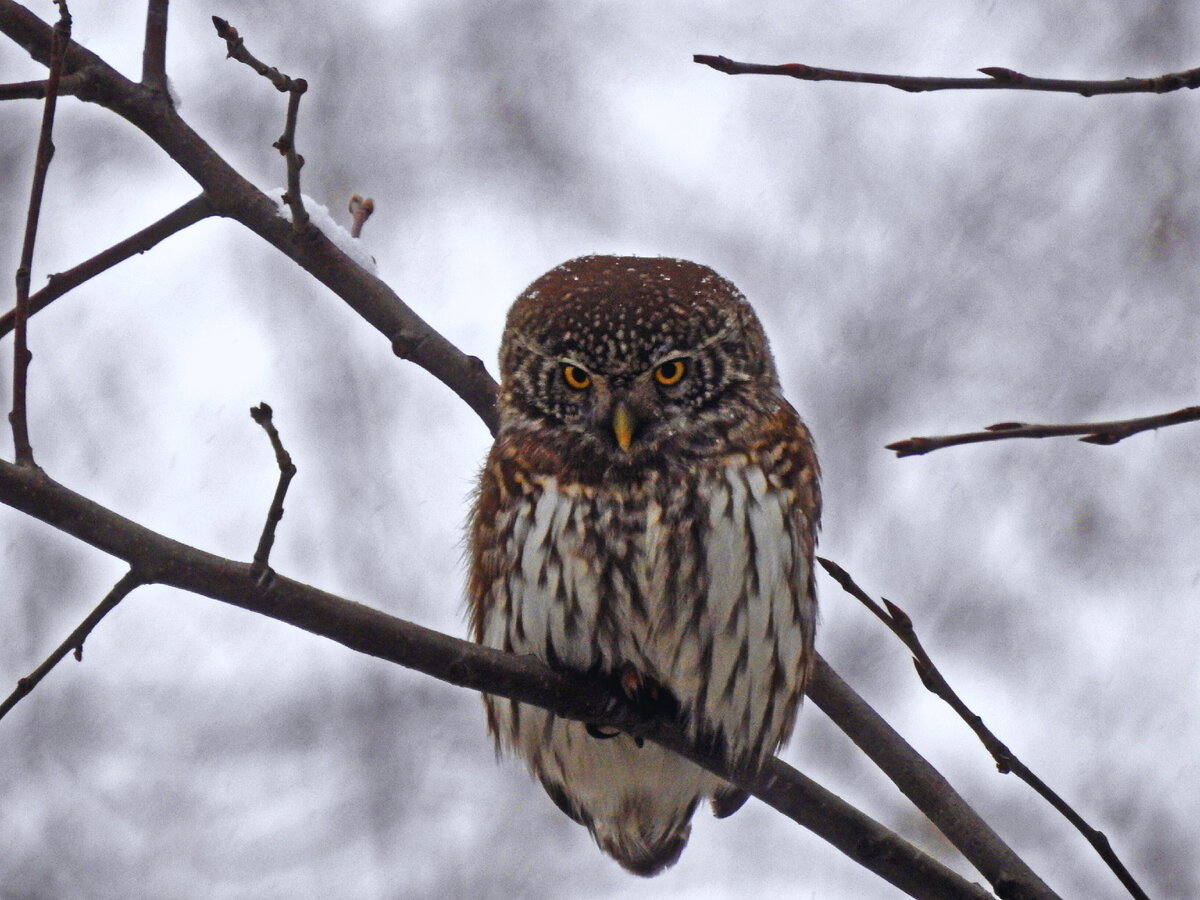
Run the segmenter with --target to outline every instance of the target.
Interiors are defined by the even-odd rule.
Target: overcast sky
[[[1104,832],[1153,897],[1196,897],[1200,840],[1200,424],[1143,434],[1106,449],[1067,439],[980,444],[898,461],[883,445],[911,435],[972,430],[996,421],[1076,422],[1148,415],[1196,403],[1200,138],[1193,92],[1096,98],[997,91],[911,95],[887,88],[720,74],[690,62],[693,53],[909,74],[967,76],[987,65],[1054,77],[1143,77],[1200,65],[1200,14],[1185,2],[1027,2],[463,2],[174,4],[167,66],[186,121],[264,191],[281,186],[284,96],[226,55],[208,17],[227,17],[259,58],[309,82],[298,129],[305,192],[346,224],[346,197],[366,193],[378,208],[363,237],[385,280],[437,329],[492,369],[506,307],[527,283],[562,260],[590,252],[683,256],[711,266],[740,286],[762,315],[789,395],[819,442],[826,500],[821,546],[870,592],[900,603],[957,691],[1032,769]],[[83,665],[68,660],[0,724],[0,897],[894,897],[895,891],[756,801],[725,822],[701,812],[679,865],[648,884],[621,871],[511,761],[496,765],[477,696],[207,599],[151,587],[130,596],[88,640]],[[30,428],[37,461],[64,484],[153,529],[217,554],[249,560],[277,478],[272,451],[247,409],[267,400],[298,469],[271,562],[279,572],[431,627],[464,636],[461,529],[488,432],[462,403],[424,372],[393,357],[385,339],[285,258],[232,222],[207,221],[65,297],[31,322]],[[1120,897],[1119,885],[1079,835],[1013,776],[1001,776],[965,726],[920,686],[904,648],[834,583],[822,579],[819,648],[832,665],[948,777],[1050,885],[1069,897]],[[102,109],[62,100],[33,285],[154,221],[198,192],[196,186],[142,134]],[[123,565],[5,507],[0,511],[0,682],[29,673],[122,575]],[[816,709],[805,709],[784,758],[967,875],[980,879]],[[16,271],[40,103],[0,103],[0,272]],[[76,38],[133,78],[139,75],[144,3],[72,1]],[[45,70],[0,42],[0,82],[42,77]],[[0,341],[0,397],[11,394],[11,337]]]

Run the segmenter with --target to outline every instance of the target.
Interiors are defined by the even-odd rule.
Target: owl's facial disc
[[[546,355],[543,359],[557,370],[558,391],[565,391],[564,422],[574,421],[594,437],[610,447],[614,445],[625,454],[633,454],[669,416],[670,400],[687,371],[686,358],[673,356],[645,371],[629,371],[623,367],[615,372],[596,371],[573,357],[553,357]]]

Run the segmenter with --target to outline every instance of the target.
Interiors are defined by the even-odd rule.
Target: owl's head
[[[552,443],[554,454],[602,470],[649,464],[656,460],[684,461],[728,446],[729,434],[778,409],[783,402],[766,337],[752,308],[734,285],[705,266],[677,259],[601,256],[572,259],[537,279],[517,298],[509,313],[501,349],[501,429],[519,429],[524,439]]]

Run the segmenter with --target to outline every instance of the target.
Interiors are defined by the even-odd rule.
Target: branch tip
[[[374,199],[354,193],[348,203],[348,210],[352,216],[351,236],[358,239],[361,235],[362,229],[375,210]]]
[[[898,626],[907,630],[913,630],[913,625],[912,621],[909,616],[903,609],[886,598],[881,597],[882,602],[895,622]]]
[[[274,573],[269,564],[269,555],[274,542],[277,528],[284,514],[284,501],[290,482],[298,471],[285,447],[273,422],[273,410],[265,401],[250,409],[251,418],[264,429],[275,453],[277,465],[280,473],[276,488],[250,568],[250,577],[260,591],[268,591],[274,581]]]
[[[982,431],[957,434],[909,438],[886,445],[886,449],[892,450],[900,457],[919,455],[947,447],[967,444],[1019,438],[1041,438],[1065,436],[1078,436],[1080,441],[1102,446],[1113,445],[1135,434],[1190,422],[1200,421],[1200,406],[1189,406],[1172,412],[1130,419],[1077,424],[1056,425],[1034,424],[1012,421],[1001,422],[985,427]]]
[[[234,40],[238,40],[240,36],[237,31],[228,21],[214,14],[211,18],[216,30],[218,37],[227,41]]]

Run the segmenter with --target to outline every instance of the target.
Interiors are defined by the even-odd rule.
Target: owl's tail
[[[594,822],[590,829],[598,845],[624,868],[634,874],[647,877],[654,876],[677,862],[690,836],[691,819],[697,804],[693,803],[681,817],[667,821],[649,821],[633,816],[617,821]]]

